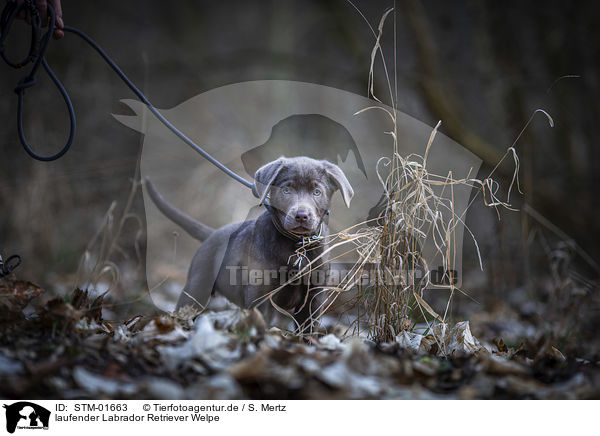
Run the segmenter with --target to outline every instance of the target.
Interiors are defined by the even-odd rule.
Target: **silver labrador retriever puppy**
[[[146,188],[153,201],[164,214],[195,238],[204,241],[192,260],[186,284],[176,307],[198,304],[204,307],[216,291],[240,307],[252,308],[266,295],[288,281],[295,273],[324,252],[331,196],[339,189],[348,208],[353,194],[353,189],[341,169],[331,162],[304,157],[280,158],[259,168],[255,174],[254,192],[266,209],[257,219],[228,225],[215,230],[195,220],[168,203],[156,190],[150,181],[146,178]],[[319,310],[319,293],[326,266],[324,256],[313,264],[319,268],[313,270],[310,275],[292,282],[273,294],[271,300],[265,300],[259,306],[267,320],[271,320],[274,310],[280,309],[293,316],[300,330],[305,330]],[[315,283],[317,276],[320,283]]]

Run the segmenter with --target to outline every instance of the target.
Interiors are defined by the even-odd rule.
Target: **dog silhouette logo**
[[[45,408],[34,403],[22,401],[23,402],[17,402],[10,405],[4,405],[6,416],[6,428],[9,433],[14,433],[16,429],[48,429],[50,416],[51,412]]]
[[[455,235],[441,245],[436,226],[423,226],[423,231],[406,241],[406,246],[414,247],[428,267],[415,265],[409,280],[423,280],[432,289],[461,286],[463,237],[467,231],[463,219],[469,207],[473,188],[470,184],[452,184],[452,190],[437,184],[438,180],[471,178],[480,169],[481,159],[439,131],[431,148],[426,148],[434,128],[394,108],[357,94],[313,83],[279,80],[260,80],[227,85],[207,91],[160,112],[206,151],[234,172],[249,181],[260,167],[279,158],[304,156],[319,160],[323,159],[339,166],[347,178],[355,193],[349,208],[344,204],[342,196],[332,196],[331,210],[342,212],[328,216],[330,235],[367,225],[378,226],[388,205],[385,185],[394,153],[415,162],[427,151],[426,172],[435,179],[427,198],[435,195],[444,201],[438,206],[429,203],[436,217],[446,217]],[[179,209],[198,221],[219,227],[256,218],[264,211],[247,188],[233,180],[164,127],[141,101],[122,100],[134,114],[113,115],[118,121],[144,135],[140,166],[142,179],[148,176],[161,194]],[[146,224],[146,277],[156,307],[169,311],[175,309],[174,290],[182,288],[191,260],[198,250],[198,241],[176,227],[148,198],[148,191],[144,190]],[[344,244],[330,254],[339,264],[352,265],[360,259],[357,253]],[[392,134],[397,136],[397,150],[394,151]],[[452,253],[450,263],[444,253]],[[364,111],[372,106],[381,110]],[[410,165],[405,174],[413,173]]]

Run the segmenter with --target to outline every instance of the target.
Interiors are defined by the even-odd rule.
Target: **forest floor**
[[[427,336],[406,332],[398,336],[394,343],[375,343],[361,336],[343,338],[341,325],[301,338],[279,328],[266,326],[259,312],[231,308],[199,314],[186,310],[167,314],[141,315],[124,322],[110,322],[103,319],[104,297],[90,298],[86,292],[78,290],[63,298],[50,295],[31,283],[9,277],[0,280],[0,396],[5,398],[70,399],[450,399],[600,399],[600,364],[564,354],[550,343],[507,346],[501,338],[474,337],[467,321],[446,329],[442,326]],[[482,316],[475,330],[485,336],[493,327],[492,316]]]

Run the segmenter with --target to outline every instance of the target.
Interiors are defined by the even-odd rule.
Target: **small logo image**
[[[34,403],[22,401],[3,406],[6,410],[6,428],[9,433],[14,433],[16,429],[48,429],[49,421],[51,412],[45,408]]]

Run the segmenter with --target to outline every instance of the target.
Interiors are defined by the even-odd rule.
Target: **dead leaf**
[[[29,303],[33,299],[44,292],[39,286],[27,281],[19,281],[8,278],[5,278],[0,281],[0,320],[6,321],[23,317],[22,311]]]

